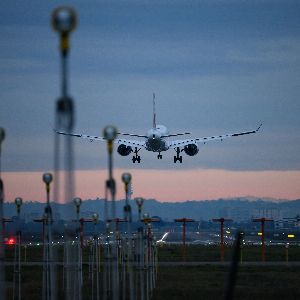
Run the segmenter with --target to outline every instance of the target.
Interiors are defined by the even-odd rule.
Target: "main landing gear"
[[[159,151],[159,154],[157,156],[158,159],[162,159],[162,156]]]
[[[138,153],[141,149],[142,148],[138,149],[136,146],[134,152],[135,156],[133,156],[132,160],[134,164],[136,161],[139,163],[141,162],[141,158],[138,154]]]
[[[182,162],[182,156],[180,156],[181,151],[179,147],[177,147],[175,151],[176,151],[176,156],[174,156],[174,162],[175,164],[178,160],[181,164]]]

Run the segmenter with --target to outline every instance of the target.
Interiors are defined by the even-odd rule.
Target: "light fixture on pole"
[[[21,207],[23,203],[23,199],[21,197],[17,197],[16,199],[15,197],[15,204],[17,209],[18,225],[17,235],[18,239],[17,243],[17,247],[15,247],[15,263],[14,278],[13,283],[14,281],[13,293],[15,293],[15,285],[16,279],[15,277],[17,273],[18,275],[18,299],[20,300],[21,298],[21,234],[20,217],[20,213]],[[18,264],[16,264],[16,260],[18,260]],[[13,299],[15,299],[14,296]],[[17,249],[18,247],[18,251]]]
[[[47,200],[47,205],[51,204],[50,203],[49,194],[50,196],[50,185],[53,179],[53,177],[51,173],[44,173],[43,176],[43,182],[44,182],[46,186]]]
[[[136,200],[135,201],[138,207],[138,217],[140,222],[141,220],[142,207],[144,202],[144,198],[138,197],[134,199]]]
[[[78,217],[80,212],[80,207],[82,203],[82,199],[78,197],[77,197],[73,199],[74,204],[76,208],[76,211]]]
[[[112,203],[111,212],[110,216],[105,216],[106,222],[108,218],[109,219],[115,219],[115,200],[116,186],[115,181],[113,177],[112,171],[113,169],[112,160],[113,146],[113,142],[117,135],[117,131],[116,127],[109,125],[110,126],[106,126],[103,130],[103,136],[105,140],[107,140],[108,161],[108,167],[109,177],[107,181],[106,182],[106,188],[109,192],[110,191]],[[108,201],[107,197],[105,197],[105,201]]]
[[[173,221],[178,222],[183,224],[182,229],[182,245],[183,245],[182,260],[184,262],[186,262],[186,223],[192,222],[196,221],[194,219],[184,218],[179,218],[181,219],[176,219]]]
[[[224,249],[225,251],[224,246],[224,222],[229,221],[233,221],[230,219],[221,218],[217,219],[212,219],[213,222],[220,222],[220,261],[223,262],[224,260]]]
[[[15,203],[17,210],[18,218],[20,214],[20,210],[23,203],[23,199],[20,197],[16,197],[15,199]]]
[[[131,215],[131,208],[128,199],[128,189],[131,182],[131,178],[132,178],[130,173],[123,173],[122,176],[122,180],[125,186],[125,204],[124,209],[125,219],[129,222],[133,221],[132,220]],[[129,227],[129,224],[128,225]]]
[[[0,179],[1,177],[1,154],[2,150],[1,152],[2,146],[2,142],[4,141],[5,137],[5,132],[4,128],[0,127]]]
[[[69,34],[76,28],[77,22],[77,16],[75,11],[72,7],[62,6],[55,9],[52,14],[52,18],[51,20],[53,29],[59,33],[60,35],[60,48],[63,54],[66,55],[69,48]]]

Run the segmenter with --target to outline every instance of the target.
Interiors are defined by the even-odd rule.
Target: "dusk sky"
[[[120,178],[123,171],[133,173],[133,197],[142,196],[163,201],[199,200],[243,196],[271,197],[281,199],[295,199],[300,197],[300,2],[287,0],[237,1],[206,0],[190,1],[52,1],[29,0],[25,1],[0,1],[0,126],[6,128],[6,138],[2,146],[2,174],[7,201],[21,195],[26,200],[42,200],[44,193],[41,178],[43,172],[53,170],[54,106],[60,92],[58,37],[49,24],[51,12],[58,5],[71,3],[78,13],[79,24],[71,36],[70,69],[70,93],[76,104],[76,117],[75,132],[100,136],[106,124],[115,124],[121,132],[144,134],[152,125],[152,92],[156,93],[158,123],[167,126],[171,133],[191,131],[194,138],[256,129],[262,121],[264,125],[258,134],[200,145],[199,153],[193,157],[183,156],[183,164],[173,164],[174,149],[162,153],[164,159],[158,160],[155,153],[141,151],[142,164],[133,164],[130,156],[122,157],[115,153],[116,178],[118,186],[118,199],[123,196]],[[77,183],[76,192],[82,198],[104,197],[107,159],[105,144],[74,138]]]

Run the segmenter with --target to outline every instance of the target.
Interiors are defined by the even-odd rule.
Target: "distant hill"
[[[162,202],[152,199],[145,200],[143,208],[143,212],[147,212],[153,216],[158,216],[165,220],[171,221],[175,218],[184,217],[188,217],[197,220],[208,220],[217,217],[222,217],[231,218],[236,221],[250,220],[253,217],[270,217],[276,220],[285,217],[293,217],[300,213],[300,199],[289,201],[274,199],[264,199],[252,197],[242,197],[244,198],[225,199],[198,201],[172,202]],[[104,219],[104,199],[89,199],[82,202],[81,215],[84,217],[90,217],[95,211],[100,215],[100,219]],[[25,202],[21,209],[21,216],[26,222],[35,218],[40,218],[43,214],[45,204],[40,202]],[[75,207],[73,212],[73,205],[59,204],[51,204],[54,212],[60,218],[64,218],[69,213],[75,214]],[[16,215],[16,208],[14,203],[4,203],[4,217],[11,217]],[[123,217],[123,209],[125,202],[123,199],[116,202],[116,212],[118,217]],[[130,201],[134,219],[137,219],[137,207],[133,200]]]

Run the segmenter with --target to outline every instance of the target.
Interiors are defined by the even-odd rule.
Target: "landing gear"
[[[142,149],[138,149],[136,146],[134,152],[135,156],[133,156],[132,161],[134,163],[137,161],[139,164],[141,162],[141,158],[138,154],[138,152]]]
[[[157,156],[158,159],[162,159],[162,156],[159,151],[159,154]]]
[[[182,162],[182,156],[180,156],[181,151],[179,147],[177,147],[176,150],[176,156],[174,156],[174,162],[175,164],[178,160],[181,164]]]

